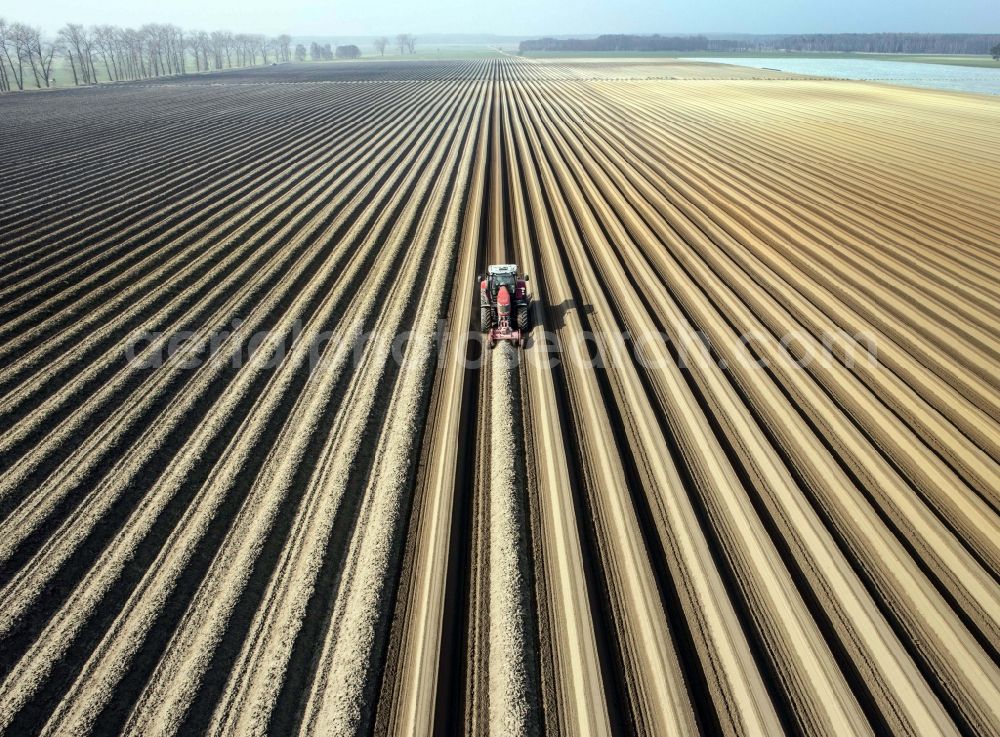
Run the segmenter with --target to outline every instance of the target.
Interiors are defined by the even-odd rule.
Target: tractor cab
[[[516,275],[517,265],[493,265],[488,268],[487,277],[489,294],[494,302],[501,287],[505,287],[510,295],[513,296],[516,290],[517,274]]]

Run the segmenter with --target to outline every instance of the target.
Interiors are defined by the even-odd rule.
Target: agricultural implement
[[[480,290],[480,320],[482,332],[487,333],[490,347],[494,347],[498,341],[507,340],[518,346],[529,326],[529,314],[530,296],[527,289],[528,275],[524,274],[518,277],[516,264],[489,265],[486,276],[479,275],[478,279]]]

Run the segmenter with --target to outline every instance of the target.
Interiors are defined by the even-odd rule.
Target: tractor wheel
[[[527,305],[522,305],[518,307],[517,321],[518,329],[523,333],[527,331],[529,326],[529,310]]]
[[[492,326],[492,310],[487,304],[480,307],[480,312],[481,332],[488,332]]]

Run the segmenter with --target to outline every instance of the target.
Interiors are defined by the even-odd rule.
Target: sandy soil
[[[490,355],[492,435],[490,453],[489,619],[489,731],[497,735],[521,735],[536,733],[531,722],[533,693],[528,671],[529,634],[526,629],[528,593],[523,568],[525,543],[523,507],[525,502],[523,483],[518,477],[515,465],[520,459],[518,414],[516,410],[516,349],[504,342]]]
[[[0,727],[5,733],[420,734],[469,732],[583,734],[1000,734],[1000,698],[1000,285],[998,99],[663,60],[502,58],[463,62],[265,69],[196,80],[0,98],[0,113],[13,134],[0,142],[0,386]],[[515,262],[532,277],[534,327],[522,348],[500,345],[484,364],[466,331],[474,323],[474,275],[493,262]],[[203,348],[222,331],[221,350],[190,369],[181,353],[152,368],[126,358],[133,337],[155,330],[136,357],[155,359],[178,331]],[[390,350],[398,332],[414,329],[400,363]],[[561,349],[556,363],[545,362],[546,329]],[[310,345],[324,338],[321,364],[311,366]],[[51,124],[33,138],[26,135],[40,115]],[[351,339],[375,333],[355,355]]]

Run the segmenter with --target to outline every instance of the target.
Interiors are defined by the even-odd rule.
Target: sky
[[[873,32],[883,31],[1000,33],[1000,0],[778,0],[716,0],[712,2],[667,2],[652,0],[487,0],[481,3],[458,0],[370,0],[318,2],[311,0],[177,0],[148,4],[130,0],[19,2],[5,9],[6,0],[0,0],[0,17],[40,26],[51,33],[67,22],[137,26],[149,22],[173,23],[187,29],[225,29],[274,35],[285,32],[301,36],[349,36],[409,33],[485,33],[520,36],[615,33],[697,33],[701,32],[772,33]]]

